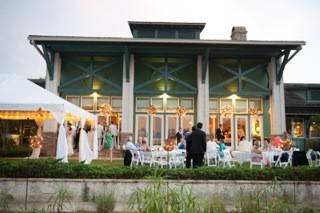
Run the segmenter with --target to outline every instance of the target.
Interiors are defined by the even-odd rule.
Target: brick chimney
[[[243,41],[247,40],[247,31],[245,27],[243,26],[234,26],[232,29],[231,40],[238,40]]]

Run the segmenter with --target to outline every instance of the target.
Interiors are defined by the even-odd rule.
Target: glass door
[[[193,121],[194,121],[193,118],[194,118],[193,115],[186,115],[182,117],[181,118],[181,128],[183,132],[190,131],[190,132],[192,131]]]
[[[262,120],[262,116],[250,116],[250,120],[251,136],[251,140],[254,139],[262,141],[263,139],[263,131]]]
[[[136,131],[135,133],[136,137],[136,141],[139,141],[139,138],[146,140],[147,143],[148,141],[149,124],[149,120],[148,115],[147,115],[140,114],[136,115],[136,125],[135,127]]]
[[[163,142],[163,130],[164,132],[163,123],[163,115],[155,115],[151,116],[151,123],[150,127],[151,131],[150,144],[148,145],[153,146],[161,146]]]
[[[248,127],[248,116],[244,115],[236,115],[235,118],[235,138],[236,144],[235,142],[236,148],[239,144],[240,140],[241,137],[245,137],[245,140],[249,140]]]
[[[174,115],[167,115],[166,118],[166,131],[165,138],[174,137],[175,137],[175,136],[178,131],[179,127],[178,123],[179,121],[178,116]]]
[[[215,133],[217,128],[218,128],[219,123],[218,122],[218,116],[216,115],[210,115],[209,120],[209,135],[213,135],[215,138]]]
[[[232,141],[233,143],[233,121],[232,117],[220,117],[220,122],[222,125],[222,131],[225,138],[225,145],[234,147],[233,146]]]

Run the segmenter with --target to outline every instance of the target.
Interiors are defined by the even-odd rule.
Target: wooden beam
[[[116,89],[121,90],[122,88],[121,86],[103,77],[98,74],[94,73],[93,76],[97,78],[99,80],[111,86]]]
[[[49,50],[43,43],[42,45],[42,49],[43,55],[45,59],[48,71],[50,81],[51,80],[53,80],[54,72],[54,61],[55,55],[54,57],[54,52]]]
[[[238,79],[238,76],[233,76],[233,77],[229,79],[218,84],[217,84],[209,89],[211,91],[213,91],[218,88],[228,84]]]
[[[238,83],[238,92],[241,92],[242,88],[242,69],[240,60],[238,60],[238,76],[239,74]]]
[[[238,76],[238,72],[235,71],[221,64],[217,63],[215,65],[220,68],[234,75]]]
[[[243,76],[242,78],[243,80],[248,82],[265,91],[268,92],[270,91],[270,89],[263,86],[259,84],[255,81]]]
[[[276,81],[278,85],[279,83],[282,78],[283,72],[286,65],[287,64],[291,49],[290,51],[290,49],[286,49],[284,55],[284,57],[279,69],[276,69]]]

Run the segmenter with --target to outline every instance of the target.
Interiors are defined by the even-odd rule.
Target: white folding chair
[[[209,150],[211,151],[207,151],[205,155],[205,161],[206,159],[207,166],[218,166],[218,154],[216,150]]]
[[[294,152],[290,151],[282,151],[278,157],[277,162],[276,160],[275,166],[284,167],[284,168],[287,167],[287,166],[292,164],[292,153]],[[283,157],[284,159],[287,154],[287,160],[283,160],[282,162]]]
[[[132,155],[130,167],[131,165],[131,167],[136,165],[137,166],[141,163],[141,159],[140,152],[137,150],[130,150],[131,155]]]
[[[315,166],[319,167],[320,165],[320,152],[319,151],[315,151],[316,159]]]
[[[264,164],[263,166],[263,158],[262,154],[251,153],[250,160],[250,167],[251,169],[253,165],[256,165],[261,167],[259,168],[263,168]]]
[[[228,150],[224,150],[223,153],[225,155],[221,156],[223,157],[219,156],[218,161],[218,165],[219,167],[220,163],[222,163],[222,167],[225,168],[226,166],[231,167],[232,167],[232,158],[230,152]]]
[[[310,167],[314,165],[314,163],[312,159],[312,155],[313,151],[312,149],[308,149],[308,151],[306,153],[306,157],[308,161]]]
[[[177,151],[173,151],[169,152],[169,166],[170,168],[185,167],[185,153],[180,153]]]
[[[144,165],[149,165],[151,167],[153,164],[154,163],[152,151],[148,152],[144,152],[146,151],[140,153],[141,155],[140,154],[141,158],[141,164]]]

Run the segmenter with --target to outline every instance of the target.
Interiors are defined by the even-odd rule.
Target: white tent
[[[17,111],[35,111],[40,108],[49,111],[53,116],[56,121],[60,124],[57,145],[56,158],[60,159],[64,162],[68,162],[68,148],[64,123],[64,118],[67,114],[71,114],[74,116],[80,117],[82,126],[87,118],[95,122],[95,127],[97,124],[97,117],[94,115],[82,109],[59,97],[47,90],[20,76],[11,74],[12,75],[2,74],[0,76],[0,110]],[[85,161],[86,163],[90,163],[92,159],[98,158],[98,144],[97,137],[94,137],[93,148],[93,152],[89,147],[88,141],[87,137],[84,137],[83,128],[81,131],[79,145],[79,161]]]

